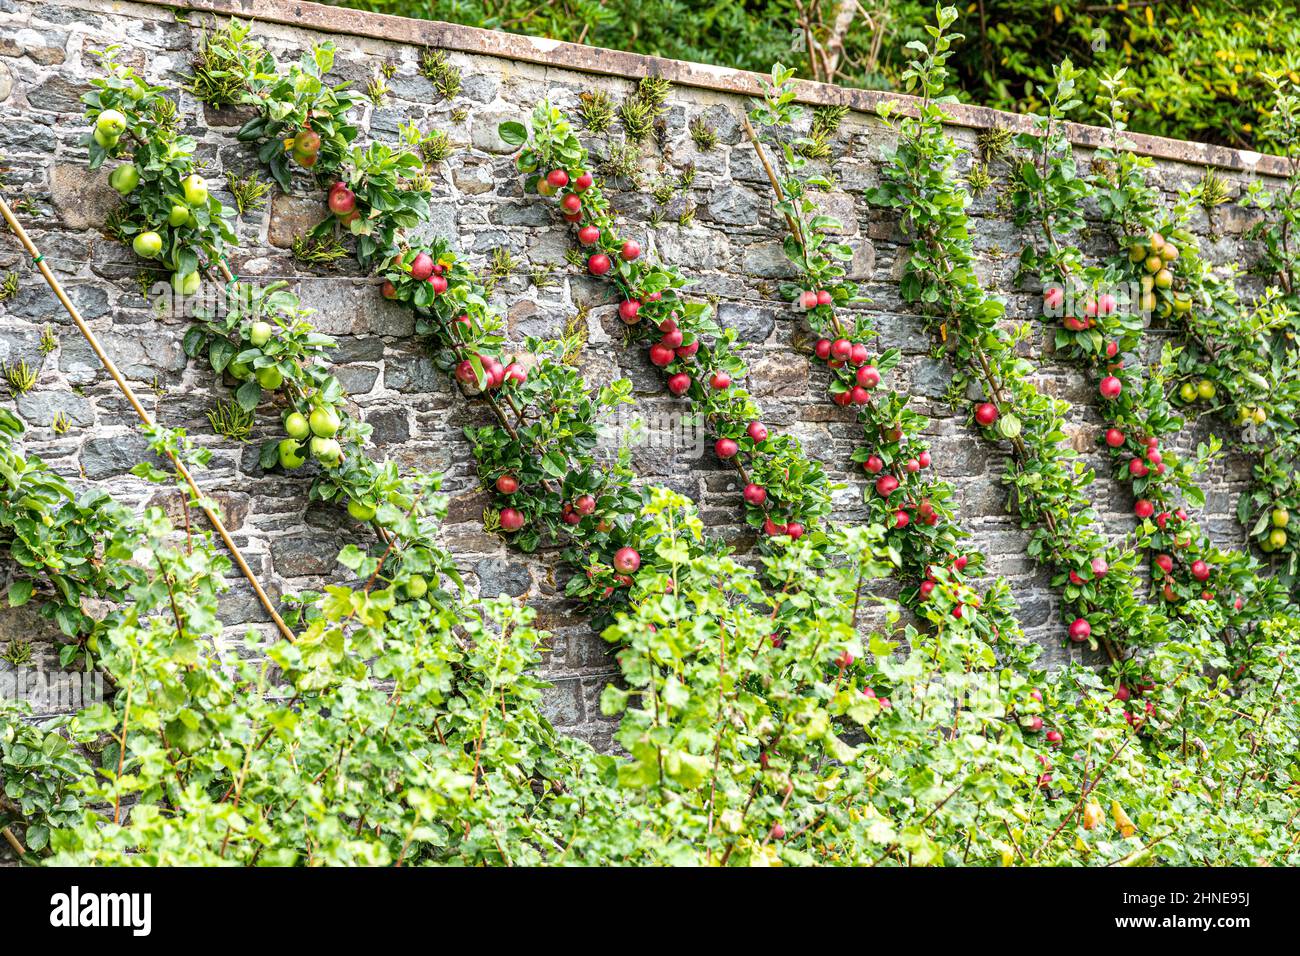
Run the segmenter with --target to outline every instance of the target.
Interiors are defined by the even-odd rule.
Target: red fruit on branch
[[[578,192],[583,192],[591,186],[594,180],[590,173],[582,172],[573,182],[573,189]]]
[[[976,406],[975,413],[975,419],[979,425],[986,427],[990,426],[999,418],[999,411],[994,404],[985,402]]]
[[[684,372],[680,372],[669,377],[667,384],[669,391],[675,396],[680,396],[684,394],[689,390],[692,381],[690,376]]]
[[[1030,717],[1025,728],[1028,732],[1037,732],[1042,729],[1043,721],[1041,717],[1035,715]]]
[[[1030,691],[1028,695],[1032,700],[1042,703],[1044,699],[1040,689],[1035,688]]]
[[[824,338],[818,340],[814,350],[817,357],[822,360],[826,360],[830,358],[832,344],[830,340]]]
[[[936,582],[932,580],[926,580],[921,582],[919,589],[919,598],[924,601],[929,600],[936,586]]]
[[[844,407],[852,403],[853,396],[851,391],[847,390],[846,391],[836,392],[832,394],[832,401],[838,406]]]
[[[519,530],[523,527],[525,522],[522,513],[513,508],[506,508],[501,510],[499,518],[499,522],[502,528],[509,532],[514,532]]]
[[[1116,376],[1107,376],[1101,380],[1099,387],[1099,391],[1103,398],[1110,400],[1118,398],[1122,391],[1122,383]]]
[[[673,349],[682,345],[683,341],[683,334],[680,328],[674,327],[670,330],[664,332],[661,338],[661,344]]]
[[[567,503],[563,505],[561,515],[563,521],[567,524],[574,526],[580,524],[582,515],[578,514],[571,504]]]
[[[785,527],[785,533],[793,539],[791,540],[797,540],[803,536],[805,532],[804,526],[798,522],[790,522]]]
[[[675,350],[677,357],[684,359],[688,359],[692,357],[698,352],[700,342],[696,341],[691,343],[680,346]]]
[[[1135,477],[1145,477],[1148,473],[1148,467],[1138,458],[1132,458],[1129,464],[1129,473]]]
[[[764,488],[755,484],[751,483],[746,485],[743,492],[743,496],[746,502],[752,505],[757,506],[762,504],[766,500],[767,494]]]
[[[869,354],[866,346],[860,343],[854,343],[851,348],[849,359],[850,364],[857,366],[863,366],[867,361]]]
[[[801,294],[799,301],[803,308],[808,309],[815,308],[817,304],[817,296],[815,292],[811,291],[806,291]]]
[[[855,379],[859,385],[865,388],[870,389],[874,388],[879,385],[881,378],[879,371],[874,365],[864,365],[857,370],[855,375]]]
[[[907,472],[912,473],[917,473],[921,467],[920,462],[916,459],[910,459],[905,462],[904,467]]]
[[[592,225],[588,225],[579,229],[577,235],[580,243],[584,245],[591,245],[597,242],[600,237],[600,230],[596,227]]]
[[[963,571],[966,567],[969,561],[968,555],[960,555],[955,558],[953,566],[958,571]],[[922,505],[928,505],[928,501]]]
[[[831,346],[831,354],[832,358],[841,362],[847,360],[851,354],[852,350],[852,343],[846,339],[841,338],[834,341]]]
[[[613,565],[616,570],[624,574],[631,574],[636,572],[641,564],[641,557],[637,551],[630,547],[623,547],[616,552],[613,559]]]
[[[1094,557],[1091,562],[1091,569],[1095,577],[1099,578],[1103,577],[1108,573],[1109,569],[1107,561],[1101,557]]]
[[[873,474],[877,474],[883,469],[884,465],[883,460],[878,456],[873,454],[867,458],[864,464],[864,469]]]
[[[505,368],[505,379],[521,385],[525,383],[527,379],[527,370],[518,364],[513,362]]]
[[[469,360],[463,360],[457,364],[454,373],[456,378],[464,384],[469,385],[477,384],[477,376],[474,368],[472,364]]]
[[[337,215],[342,216],[349,214],[356,208],[356,196],[347,186],[337,182],[329,193],[328,204],[330,210]]]
[[[870,392],[861,386],[856,386],[851,389],[849,394],[853,404],[860,405],[864,405],[868,403],[870,399]]]
[[[659,367],[667,367],[676,357],[674,349],[661,343],[656,343],[650,347],[649,352],[650,361],[655,365]]]
[[[837,657],[835,661],[836,665],[842,670],[852,665],[855,659],[853,654],[847,650],[843,650]]]
[[[747,435],[756,443],[761,443],[767,440],[769,432],[761,422],[755,421],[751,421],[747,428]]]
[[[818,290],[816,294],[817,298],[817,304],[821,306],[829,305],[833,303],[833,297],[831,292],[827,290]]]
[[[895,528],[901,529],[907,527],[910,523],[910,517],[906,511],[900,510],[895,513]]]
[[[1116,342],[1112,341],[1107,343],[1105,350],[1106,357],[1113,359],[1118,353],[1118,345]]]
[[[932,462],[932,457],[930,452],[927,450],[921,452],[918,456],[917,461],[921,468],[929,468]]]
[[[421,252],[416,255],[411,264],[411,277],[418,281],[423,281],[428,279],[433,273],[434,261],[427,253]]]
[[[899,484],[898,480],[891,475],[886,474],[880,476],[875,483],[875,489],[881,497],[888,498],[898,488]]]
[[[1097,313],[1104,316],[1109,315],[1115,312],[1117,305],[1116,297],[1109,293],[1103,293],[1098,297],[1097,304]]]
[[[1153,448],[1147,452],[1146,458],[1150,465],[1155,466],[1162,464],[1163,459],[1161,453]]]
[[[498,492],[507,495],[513,494],[518,489],[519,485],[518,479],[514,476],[510,474],[502,474],[496,481],[495,485]]]
[[[612,263],[608,255],[600,252],[589,257],[588,264],[588,268],[592,275],[601,276],[608,274],[612,267]]]
[[[782,535],[786,533],[786,526],[774,523],[769,515],[764,521],[763,527],[764,533],[770,536]]]
[[[573,193],[569,193],[562,198],[561,202],[561,206],[568,215],[575,215],[579,213],[582,207],[582,202],[581,197]]]
[[[1044,302],[1045,308],[1053,312],[1057,311],[1063,306],[1065,297],[1064,289],[1059,286],[1051,286],[1044,293]]]
[[[594,497],[590,495],[582,495],[577,498],[574,503],[575,510],[581,515],[586,516],[593,514],[596,508],[597,503]]]
[[[727,438],[720,438],[715,443],[715,454],[722,459],[728,459],[734,456],[738,450],[738,445],[733,439]]]
[[[398,292],[396,286],[389,280],[385,280],[381,288],[381,294],[386,299],[392,300],[397,298]]]
[[[1115,448],[1121,447],[1125,442],[1125,436],[1119,429],[1111,428],[1105,432],[1105,440],[1108,446]]]
[[[731,379],[728,373],[720,370],[711,375],[710,382],[711,387],[717,390],[725,389],[731,385]]]
[[[1191,574],[1197,581],[1202,582],[1206,581],[1210,576],[1211,570],[1208,564],[1204,561],[1198,559],[1191,564]]]
[[[1060,731],[1054,730],[1050,730],[1045,736],[1046,741],[1052,746],[1059,746],[1063,741],[1063,736]]]
[[[621,258],[628,262],[637,259],[641,254],[641,248],[637,242],[633,240],[628,240],[623,243],[620,253]]]
[[[1083,578],[1075,571],[1071,570],[1068,575],[1068,579],[1072,585],[1079,586],[1085,583]]]
[[[552,187],[558,189],[568,185],[569,181],[568,173],[562,169],[554,169],[547,174],[546,181]]]
[[[1150,518],[1154,513],[1154,505],[1148,500],[1144,499],[1140,499],[1135,503],[1134,512],[1137,518],[1144,519]]]
[[[639,311],[641,307],[641,301],[634,299],[628,299],[619,304],[619,315],[623,322],[627,324],[635,324],[639,319]]]
[[[440,295],[446,292],[448,287],[448,280],[442,275],[435,275],[431,276],[428,280],[433,290],[435,295]]]
[[[1085,641],[1091,636],[1091,627],[1089,622],[1084,618],[1081,617],[1074,620],[1070,625],[1068,630],[1069,636],[1072,641],[1080,643]]]
[[[1167,554],[1161,554],[1156,557],[1155,562],[1157,566],[1163,573],[1168,574],[1172,572],[1173,566],[1173,560],[1171,556]]]

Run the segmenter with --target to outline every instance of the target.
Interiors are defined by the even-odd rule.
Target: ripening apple
[[[182,296],[192,296],[198,292],[202,279],[200,273],[195,271],[183,274],[178,272],[173,275],[173,289]]]
[[[573,189],[578,192],[583,192],[593,184],[594,181],[591,173],[583,172],[573,182]]]
[[[161,236],[156,231],[146,231],[137,235],[132,242],[133,252],[143,258],[155,258],[161,253],[163,244]]]
[[[1202,582],[1206,581],[1210,577],[1211,571],[1209,566],[1205,561],[1198,559],[1191,564],[1191,574],[1197,581]]]
[[[613,558],[613,565],[616,570],[624,574],[631,574],[636,572],[641,564],[641,558],[638,552],[630,547],[623,547],[616,552]]]
[[[569,184],[569,177],[566,171],[562,169],[554,169],[548,173],[546,180],[549,185],[557,189],[562,188]]]
[[[669,391],[675,396],[680,396],[684,394],[689,390],[692,381],[690,376],[684,372],[680,372],[669,377],[667,384]]]
[[[1118,398],[1122,391],[1122,382],[1116,376],[1107,376],[1100,381],[1099,386],[1099,391],[1103,398],[1110,400]]]
[[[684,344],[678,347],[675,352],[678,358],[684,359],[688,359],[694,356],[698,351],[700,343],[697,341]]]
[[[728,459],[734,456],[738,451],[738,445],[733,439],[727,438],[719,438],[715,443],[715,454],[722,459]]]
[[[855,377],[857,384],[867,389],[872,389],[879,385],[881,378],[879,371],[874,365],[864,365],[857,370]]]
[[[316,436],[310,440],[309,447],[312,454],[326,467],[332,467],[338,463],[342,455],[342,450],[338,441],[332,438],[327,438]]]
[[[597,242],[600,237],[600,231],[596,226],[588,225],[579,229],[577,235],[580,243],[584,245],[591,245]]]
[[[899,484],[898,480],[889,474],[885,474],[876,479],[875,485],[875,489],[881,497],[887,498],[898,488]]]
[[[761,443],[767,440],[769,432],[761,422],[755,421],[751,421],[747,428],[747,435],[756,443]]]
[[[1148,500],[1139,498],[1135,504],[1134,511],[1135,515],[1140,519],[1149,519],[1154,513],[1154,505]]]
[[[661,343],[671,349],[675,349],[681,345],[683,341],[683,334],[680,328],[675,327],[664,332],[661,339]]]
[[[623,243],[620,253],[621,258],[628,262],[637,259],[641,254],[641,249],[638,243],[633,240],[628,240]]]
[[[850,354],[848,359],[849,363],[855,366],[864,366],[868,359],[869,353],[865,345],[858,343],[854,343],[851,348]]]
[[[509,495],[513,494],[518,490],[519,484],[518,480],[513,474],[505,473],[498,477],[495,483],[497,491],[505,495]]]
[[[392,281],[386,279],[381,286],[381,295],[388,300],[395,300],[398,296],[398,292],[397,288]]]
[[[884,461],[877,455],[873,454],[866,459],[864,463],[864,469],[870,473],[877,474],[884,468]]]
[[[600,276],[608,274],[613,266],[609,256],[603,253],[592,254],[588,261],[588,269],[593,275]]]
[[[524,524],[524,516],[517,510],[509,507],[501,510],[499,517],[500,526],[507,532],[514,532],[520,530]]]
[[[746,485],[743,492],[743,496],[746,502],[756,506],[760,505],[766,500],[767,494],[764,488],[755,484],[751,483]]]
[[[292,438],[299,440],[306,439],[310,434],[310,426],[307,418],[299,412],[294,411],[285,417],[284,422],[285,432]]]
[[[850,357],[852,349],[852,343],[846,339],[841,338],[834,341],[831,346],[831,356],[836,360],[841,362],[846,360]]]
[[[804,535],[805,531],[803,524],[796,522],[789,522],[785,527],[785,533],[794,540],[798,540]]]
[[[269,391],[273,391],[281,387],[284,379],[283,374],[277,366],[272,365],[256,369],[255,373],[255,377],[261,387]]]
[[[356,196],[346,185],[336,184],[336,187],[331,190],[328,199],[328,208],[338,216],[344,216],[353,212],[356,208]]]
[[[641,302],[636,299],[628,299],[619,304],[619,316],[624,323],[631,325],[639,321],[639,311],[641,307]]]
[[[567,214],[574,215],[579,213],[582,207],[582,202],[581,197],[573,193],[569,193],[562,198],[561,202],[561,206]]]
[[[310,414],[308,421],[311,432],[316,436],[324,438],[332,438],[338,431],[341,423],[339,417],[332,407],[322,405],[315,408]]]
[[[1140,458],[1132,458],[1129,464],[1129,471],[1132,476],[1140,478],[1144,477],[1148,474],[1149,470]]]
[[[1075,642],[1080,643],[1085,641],[1091,636],[1091,627],[1089,622],[1083,617],[1079,617],[1071,623],[1068,630],[1070,639]]]
[[[1102,557],[1098,556],[1091,559],[1091,569],[1095,577],[1100,578],[1105,576],[1109,570],[1108,562]]]
[[[410,273],[412,278],[417,281],[426,281],[433,275],[434,269],[434,262],[431,256],[424,252],[419,252],[411,262]]]
[[[806,309],[811,309],[817,307],[817,296],[815,291],[805,291],[800,296],[799,302],[802,307]]]
[[[371,521],[375,516],[377,512],[377,508],[372,504],[357,499],[353,499],[349,501],[347,508],[348,512],[355,520],[363,522]]]
[[[649,357],[651,362],[658,367],[666,367],[673,361],[676,356],[675,349],[661,343],[656,343],[649,348]]]
[[[826,360],[830,358],[832,344],[830,340],[824,338],[818,340],[814,350],[817,357],[822,360]]]
[[[299,442],[291,438],[286,438],[279,442],[277,448],[278,459],[281,466],[287,469],[295,469],[302,466],[306,460],[302,454],[302,448]]]
[[[907,527],[910,522],[910,517],[907,512],[903,510],[898,510],[895,515],[894,528],[901,529]]]
[[[831,305],[833,302],[833,295],[827,290],[818,290],[816,294],[817,305],[822,306]]]
[[[989,427],[999,418],[999,412],[996,406],[991,403],[986,402],[978,405],[975,410],[975,419],[978,424],[984,427]]]
[[[726,371],[719,370],[712,375],[710,379],[710,383],[711,387],[717,390],[723,390],[730,386],[732,380]]]
[[[1108,446],[1115,448],[1121,447],[1125,442],[1125,436],[1119,429],[1111,428],[1105,432],[1105,440]]]
[[[583,516],[588,516],[594,513],[597,503],[594,497],[590,495],[581,495],[575,500],[574,505],[576,511]]]
[[[861,386],[854,386],[849,393],[851,402],[859,406],[867,404],[870,400],[870,394],[867,389]]]
[[[125,131],[127,124],[127,119],[125,115],[116,109],[108,109],[101,112],[96,120],[95,130],[100,131],[106,136],[115,138],[120,136]]]
[[[189,206],[194,207],[206,204],[208,200],[208,187],[203,177],[193,173],[182,182],[182,189],[185,201]]]

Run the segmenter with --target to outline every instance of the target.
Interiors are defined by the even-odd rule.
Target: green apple
[[[370,521],[375,517],[377,510],[375,506],[357,499],[349,500],[347,508],[349,514],[357,521],[366,522]]]
[[[178,272],[174,274],[173,281],[173,287],[176,292],[183,296],[190,296],[197,293],[201,284],[201,276],[197,271],[184,274]]]
[[[110,185],[123,196],[130,194],[138,186],[140,177],[138,169],[132,164],[125,164],[114,169],[109,178]]]
[[[292,412],[284,419],[284,426],[288,435],[295,439],[301,440],[307,438],[311,432],[307,418],[299,412]]]
[[[204,178],[196,174],[192,174],[181,183],[185,201],[190,207],[194,207],[206,204],[208,200],[208,187]]]
[[[1269,534],[1268,539],[1270,544],[1276,549],[1281,549],[1287,544],[1288,538],[1287,534],[1282,528],[1274,528]]]
[[[340,419],[331,407],[321,406],[312,411],[309,418],[309,426],[314,435],[323,438],[332,438],[337,432],[340,426]]]
[[[132,243],[133,251],[142,258],[155,258],[162,252],[162,238],[157,232],[148,231],[137,234]]]
[[[191,218],[191,211],[187,206],[180,204],[173,204],[169,212],[168,219],[168,223],[173,227],[180,227],[190,224]]]
[[[97,132],[101,132],[108,136],[118,137],[125,131],[127,124],[127,119],[124,114],[115,109],[108,109],[101,112],[97,118],[95,128]]]
[[[1208,400],[1214,398],[1217,389],[1211,380],[1202,378],[1197,384],[1196,389],[1200,398]]]
[[[1186,403],[1190,403],[1195,401],[1199,394],[1197,386],[1190,382],[1185,382],[1179,389],[1180,398]]]
[[[287,469],[295,469],[302,466],[305,462],[299,442],[292,439],[283,439],[278,444],[278,457],[280,465]]]
[[[277,389],[283,384],[284,378],[282,373],[277,366],[268,366],[259,368],[255,372],[255,376],[258,382],[264,389],[271,390]]]
[[[426,580],[422,575],[414,574],[405,582],[404,589],[407,596],[412,599],[418,599],[422,597],[427,593],[428,585]]]
[[[316,436],[311,439],[309,446],[312,454],[326,467],[332,467],[337,464],[341,458],[342,452],[341,447],[335,439]]]
[[[119,141],[119,136],[106,134],[96,127],[92,135],[95,142],[105,149],[110,149],[117,145]]]
[[[1284,508],[1277,508],[1272,511],[1271,516],[1271,520],[1273,525],[1278,528],[1285,528],[1289,523],[1289,512]]]
[[[266,344],[270,339],[274,330],[272,324],[262,321],[257,321],[250,326],[249,333],[249,339],[251,344],[255,347],[260,348]]]
[[[241,381],[249,379],[253,374],[252,370],[247,364],[236,361],[231,361],[225,369],[234,378]]]
[[[1253,415],[1253,421],[1257,424],[1264,424],[1268,418],[1267,412],[1262,408],[1255,408]]]

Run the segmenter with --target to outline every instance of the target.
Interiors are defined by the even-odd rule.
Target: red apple
[[[578,192],[583,192],[591,186],[594,180],[590,173],[582,172],[573,182],[573,189]]]
[[[917,460],[921,468],[928,468],[932,462],[932,457],[929,451],[925,450],[918,455]]]
[[[506,508],[501,510],[499,520],[501,527],[508,532],[512,532],[517,531],[522,528],[525,522],[522,514],[517,510],[513,508]]]
[[[867,389],[860,386],[854,386],[850,392],[850,397],[853,404],[860,405],[866,405],[870,399],[870,394]]]
[[[733,439],[727,438],[720,438],[715,443],[715,454],[722,459],[728,459],[734,456],[738,450],[738,445]]]
[[[884,465],[883,461],[879,456],[872,454],[864,463],[864,469],[873,474],[877,474],[883,469]]]
[[[869,389],[875,388],[881,382],[881,377],[879,372],[874,365],[864,365],[857,370],[855,377],[858,384],[863,387]]]
[[[594,497],[590,495],[583,495],[578,497],[574,503],[575,510],[582,515],[586,516],[593,514],[596,508],[596,501]]]
[[[621,319],[627,324],[633,324],[637,322],[639,318],[639,311],[641,307],[641,301],[634,299],[628,299],[619,304],[619,314]]]
[[[1111,428],[1105,432],[1105,440],[1108,446],[1115,448],[1121,447],[1125,441],[1125,436],[1119,429]]]
[[[863,366],[867,361],[869,354],[866,346],[860,343],[854,343],[851,348],[849,362],[855,366]]]
[[[385,280],[381,288],[381,294],[386,299],[392,300],[397,298],[398,292],[396,286],[389,280]]]
[[[768,431],[764,425],[757,421],[751,421],[747,428],[747,435],[756,443],[761,443],[767,440],[768,436]]]
[[[907,527],[910,522],[910,517],[906,511],[900,510],[895,513],[895,527],[899,529]]]
[[[448,280],[442,275],[432,275],[428,280],[435,294],[438,295],[445,293],[448,287]]]
[[[582,202],[581,197],[573,193],[569,193],[562,198],[561,203],[561,207],[570,215],[575,215],[579,213],[582,207]]]
[[[720,370],[714,373],[710,379],[710,386],[718,390],[726,389],[731,383],[731,379],[728,373]]]
[[[519,483],[517,478],[510,474],[502,474],[496,481],[495,486],[500,493],[507,495],[513,494],[518,489]]]
[[[1140,499],[1135,503],[1134,512],[1137,517],[1141,519],[1146,519],[1151,517],[1154,513],[1154,505],[1148,500],[1144,499]]]
[[[887,473],[879,477],[875,483],[875,489],[880,496],[887,498],[897,489],[899,484],[897,479]]]
[[[785,533],[793,539],[791,540],[797,540],[803,536],[805,532],[804,526],[798,522],[790,522],[785,527]]]
[[[830,340],[824,338],[818,340],[815,346],[815,354],[819,359],[826,360],[830,357],[832,344]]]
[[[756,506],[761,505],[766,499],[767,495],[765,489],[755,484],[751,483],[744,488],[743,495],[746,502]]]
[[[565,170],[557,168],[549,172],[546,178],[547,183],[554,188],[559,189],[569,184],[569,176]]]
[[[1099,387],[1099,391],[1103,398],[1110,400],[1118,398],[1122,391],[1122,383],[1116,376],[1107,376],[1101,380]]]
[[[600,237],[600,230],[596,227],[592,225],[588,225],[579,229],[577,235],[580,243],[584,245],[591,245],[597,242]]]
[[[631,261],[637,259],[641,254],[641,249],[638,243],[633,240],[628,240],[623,243],[620,253],[621,257],[626,261]]]
[[[346,215],[354,211],[356,207],[356,196],[347,186],[341,184],[337,184],[331,189],[328,200],[328,205],[331,211],[340,216]]]
[[[1104,557],[1094,557],[1091,561],[1091,569],[1095,577],[1099,578],[1103,577],[1108,573],[1109,569],[1108,564]]]
[[[999,411],[995,405],[986,402],[978,405],[975,410],[975,418],[978,424],[984,427],[990,426],[999,418]]]
[[[675,396],[680,396],[686,393],[689,389],[692,381],[690,376],[684,372],[680,372],[669,377],[667,384],[669,391]]]
[[[839,361],[845,361],[850,357],[852,350],[852,343],[846,339],[840,338],[833,342],[831,348],[831,354],[833,358]]]
[[[1211,569],[1205,561],[1198,559],[1191,564],[1191,574],[1197,581],[1202,582],[1206,581],[1210,577]]]
[[[656,343],[649,348],[649,356],[652,363],[659,367],[667,367],[676,357],[674,349],[661,343]]]
[[[433,273],[433,268],[434,264],[433,260],[427,253],[421,252],[413,260],[411,264],[411,277],[418,281],[423,281],[428,279]]]
[[[588,264],[589,271],[594,275],[601,276],[608,274],[612,267],[612,263],[608,255],[600,252],[589,257]]]
[[[1138,458],[1132,458],[1129,464],[1129,470],[1131,475],[1135,477],[1145,477],[1148,473],[1149,468]]]
[[[664,332],[661,338],[661,344],[673,349],[682,345],[683,341],[683,334],[680,328],[675,327],[670,330]]]
[[[623,547],[616,552],[613,559],[613,565],[616,570],[624,574],[632,574],[640,568],[641,558],[638,552],[630,547]]]
[[[1075,642],[1082,642],[1087,640],[1091,634],[1091,627],[1089,622],[1084,618],[1081,617],[1074,620],[1070,625],[1068,630],[1070,639]]]
[[[1045,736],[1046,741],[1052,746],[1059,746],[1063,741],[1063,736],[1060,731],[1054,730],[1050,730]]]
[[[1168,574],[1172,572],[1173,566],[1173,561],[1171,556],[1167,554],[1161,554],[1156,557],[1155,562],[1157,566],[1163,573]]]

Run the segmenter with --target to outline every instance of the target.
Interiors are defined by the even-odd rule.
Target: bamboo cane
[[[0,213],[32,258],[34,263],[81,333],[142,421],[153,428],[154,422],[101,344],[65,293],[59,282],[45,263],[38,250],[2,196],[0,196]],[[270,598],[260,584],[216,512],[204,503],[199,505],[222,540],[233,559],[282,635],[290,642],[296,637],[275,608]],[[187,483],[195,499],[201,503],[204,499],[188,468],[175,454],[167,452],[177,472]]]

